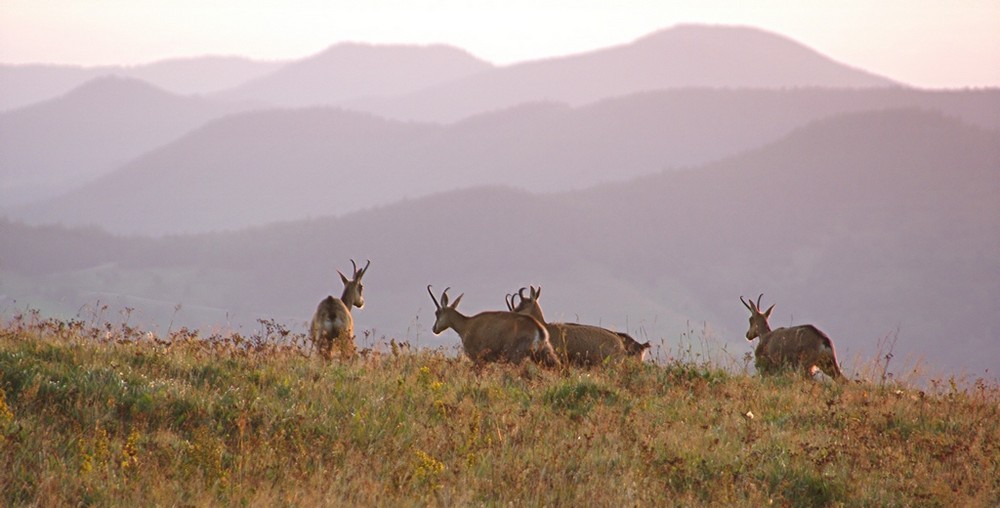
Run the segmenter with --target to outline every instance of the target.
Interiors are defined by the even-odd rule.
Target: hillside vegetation
[[[587,370],[541,370],[532,365],[492,365],[481,369],[446,350],[412,350],[394,343],[376,345],[355,362],[326,364],[309,355],[300,338],[267,321],[255,335],[200,336],[185,329],[159,337],[128,326],[42,319],[37,313],[15,317],[0,329],[0,478],[3,504],[228,505],[501,505],[762,505],[994,506],[1000,503],[1000,434],[997,385],[936,382],[929,393],[869,378],[838,385],[787,377],[756,378],[739,365],[717,365],[684,351],[660,365],[632,363]]]

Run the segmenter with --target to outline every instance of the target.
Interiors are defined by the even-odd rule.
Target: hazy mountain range
[[[682,337],[709,334],[737,358],[753,348],[742,339],[747,315],[738,298],[762,293],[777,306],[774,325],[813,322],[833,336],[849,368],[873,357],[879,339],[898,332],[897,356],[920,355],[941,370],[983,372],[998,355],[1000,265],[1000,90],[920,91],[839,63],[785,38],[750,28],[682,26],[655,33],[619,47],[510,66],[495,66],[452,47],[339,44],[307,59],[275,63],[206,58],[101,72],[97,69],[0,68],[0,93],[6,105],[36,97],[0,114],[0,239],[0,316],[33,307],[58,315],[86,314],[102,303],[137,309],[129,319],[151,327],[254,328],[256,318],[276,318],[300,330],[321,297],[341,290],[335,269],[349,269],[349,258],[373,260],[365,290],[370,304],[356,316],[358,329],[432,345],[457,343],[455,336],[430,337],[428,283],[466,293],[463,311],[501,308],[503,294],[530,283],[544,286],[543,305],[550,318],[609,324],[675,351]],[[73,89],[53,91],[90,71]]]
[[[575,106],[610,97],[651,90],[698,87],[717,88],[778,88],[811,87],[860,88],[897,86],[892,81],[833,61],[791,40],[752,28],[685,25],[654,33],[629,44],[577,55],[523,63],[499,68],[393,99],[359,101],[351,106],[393,118],[428,121],[452,121],[484,111],[504,108],[531,101],[542,100],[564,102]]]
[[[894,82],[835,62],[789,39],[751,28],[684,25],[657,32],[628,44],[588,53],[500,67],[484,62],[461,50],[445,46],[337,44],[313,56],[291,62],[263,63],[243,59],[211,57],[167,61],[143,66],[82,68],[43,66],[0,66],[0,105],[18,106],[0,114],[0,210],[56,195],[104,175],[160,145],[166,144],[225,114],[251,109],[330,106],[401,120],[449,121],[537,102],[554,102],[574,107],[642,91],[687,88],[891,87]],[[80,86],[60,94],[73,82]],[[533,120],[530,115],[519,120],[522,124]]]
[[[232,88],[281,68],[287,62],[265,62],[235,57],[210,57],[165,60],[146,65],[130,66],[103,66],[89,67],[62,65],[26,64],[22,65],[0,64],[0,111],[15,109],[54,98],[66,93],[90,80],[108,76],[116,76],[145,81],[157,87],[179,94],[205,94]]]
[[[212,119],[249,108],[246,104],[211,101],[197,96],[182,96],[166,92],[138,80],[110,76],[94,79],[58,98],[0,114],[0,202],[5,207],[55,196],[110,172],[148,151],[183,135]]]
[[[405,119],[454,120],[473,114],[530,101],[551,100],[577,105],[607,97],[648,90],[685,87],[879,87],[899,85],[888,79],[838,63],[792,40],[751,27],[680,25],[641,37],[632,43],[585,53],[497,67],[456,48],[441,45],[417,46],[340,43],[309,57],[285,62],[265,62],[233,57],[207,57],[168,60],[140,66],[81,67],[46,65],[0,65],[0,111],[14,109],[59,96],[93,78],[110,75],[139,79],[176,94],[210,94],[215,98],[251,100],[276,106],[338,105]]]
[[[459,79],[492,68],[491,64],[478,59],[459,49],[442,45],[430,46],[338,44],[315,56],[288,64],[273,72],[218,94],[220,98],[253,101],[279,106],[298,107],[320,105],[336,105],[347,101],[370,97],[393,96]]]
[[[929,92],[901,89],[853,90],[819,89],[784,90],[727,90],[685,89],[634,94],[575,108],[553,103],[534,103],[445,125],[409,123],[329,108],[257,111],[220,118],[177,140],[149,152],[70,193],[14,210],[13,215],[34,223],[95,224],[119,233],[155,235],[236,229],[273,222],[340,214],[440,191],[485,184],[506,185],[536,192],[571,190],[711,161],[766,144],[813,120],[839,113],[896,107],[916,107],[944,112],[981,126],[1000,128],[1000,92]],[[108,147],[128,133],[134,138],[143,132],[123,120],[117,125],[106,118],[107,130],[80,128],[76,131],[12,129],[21,133],[2,158],[61,162],[71,155],[84,160],[71,146],[108,158],[117,152]],[[178,126],[197,117],[181,118],[180,104],[189,105],[194,99],[177,98],[175,107],[147,107],[158,131],[171,128],[164,118],[170,115]],[[121,98],[125,83],[109,81],[106,99]],[[141,122],[140,108],[128,106],[129,118]],[[151,145],[138,140],[121,145],[122,150]],[[45,150],[54,144],[67,147],[58,151]],[[202,118],[218,112],[204,107]],[[142,210],[140,214],[122,214],[121,210]],[[72,117],[51,112],[47,118]],[[29,136],[45,141],[39,147]]]

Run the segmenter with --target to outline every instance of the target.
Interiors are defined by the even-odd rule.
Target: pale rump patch
[[[332,332],[335,328],[343,325],[343,322],[339,319],[330,319],[328,318],[323,320],[322,327],[328,334]]]
[[[534,352],[538,352],[542,350],[544,342],[542,334],[536,331],[532,340],[531,350]]]

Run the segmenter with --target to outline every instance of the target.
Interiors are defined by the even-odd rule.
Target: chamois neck
[[[464,340],[465,333],[469,319],[469,317],[462,314],[455,309],[449,307],[446,312],[448,313],[447,318],[452,329]]]
[[[757,335],[760,339],[760,343],[763,344],[768,341],[771,337],[771,328],[765,320],[764,323],[757,327]]]
[[[345,287],[341,297],[341,300],[350,312],[355,303],[355,296],[356,292],[352,291],[350,284]]]
[[[771,327],[766,319],[760,319],[757,325],[758,336],[759,336],[761,342],[764,342],[771,332]]]
[[[541,307],[537,305],[533,305],[529,314],[540,322],[545,323],[547,322],[544,317]]]
[[[762,335],[768,333],[770,333],[772,330],[767,320],[763,320],[763,321],[759,327],[760,334]]]

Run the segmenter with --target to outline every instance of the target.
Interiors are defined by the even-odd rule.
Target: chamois
[[[362,278],[370,264],[370,259],[360,271],[352,258],[353,276],[350,280],[338,270],[340,276],[344,285],[344,289],[340,299],[328,296],[320,302],[312,319],[310,329],[310,337],[315,347],[321,356],[328,360],[333,358],[335,352],[346,358],[351,358],[355,355],[356,349],[354,342],[353,321],[350,310],[352,306],[361,309],[364,305]]]
[[[620,359],[628,356],[637,357],[642,361],[650,343],[640,344],[626,334],[612,331],[601,327],[576,323],[547,323],[538,301],[541,289],[531,286],[529,296],[525,298],[524,291],[529,288],[521,288],[517,294],[510,297],[508,307],[510,311],[530,315],[546,326],[550,336],[550,340],[562,361],[582,366],[589,366],[601,364],[607,359]],[[520,303],[514,304],[515,296],[520,298]]]
[[[464,293],[449,304],[448,287],[442,293],[440,302],[435,298],[429,284],[427,289],[436,307],[433,332],[436,336],[451,327],[460,336],[464,352],[471,359],[478,364],[486,362],[505,361],[516,364],[528,358],[547,366],[558,366],[560,362],[549,341],[549,335],[544,326],[531,316],[506,312],[487,311],[471,316],[464,316],[456,310]]]
[[[804,369],[804,374],[811,378],[817,368],[832,378],[839,381],[846,379],[838,366],[833,343],[829,337],[812,325],[803,325],[772,330],[767,321],[774,307],[772,304],[764,313],[760,311],[761,294],[755,304],[752,300],[748,302],[740,297],[742,303],[751,313],[746,339],[750,341],[760,336],[760,340],[755,350],[755,365],[761,374],[770,374],[785,368]]]

